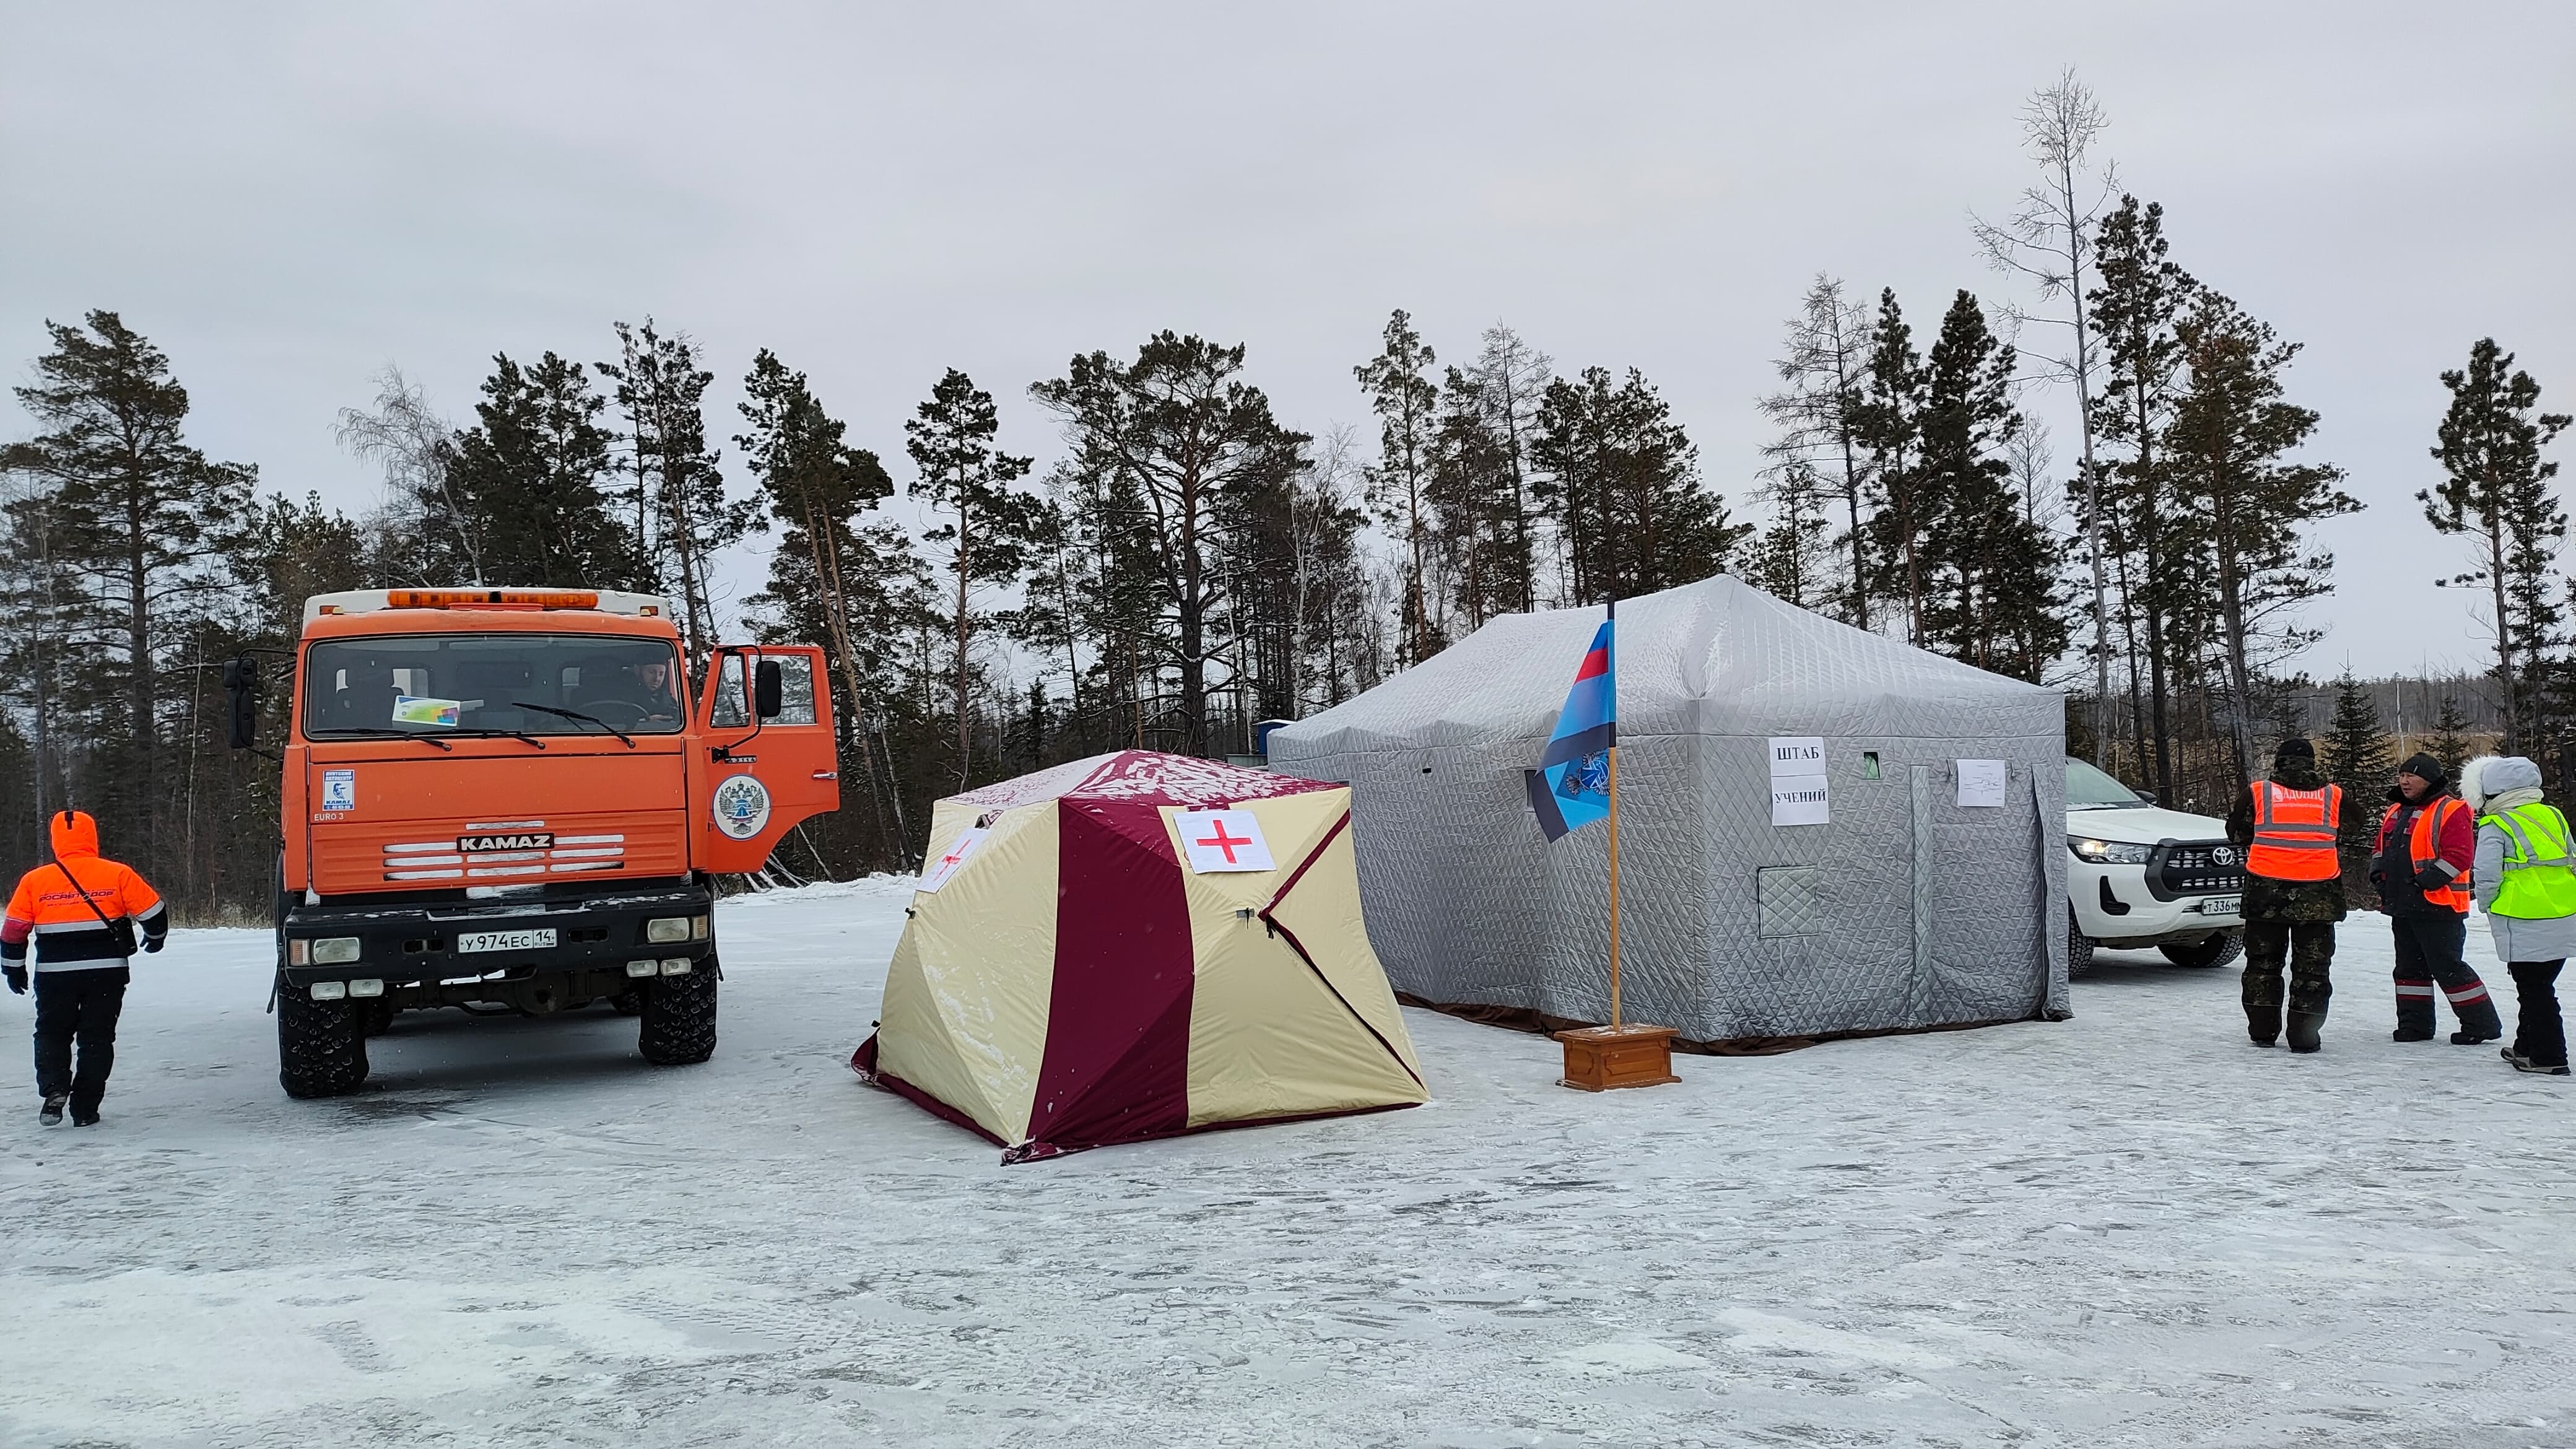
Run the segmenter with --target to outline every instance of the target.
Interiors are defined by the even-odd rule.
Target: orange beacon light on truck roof
[[[387,591],[387,607],[396,609],[486,605],[530,606],[553,609],[596,609],[600,598],[595,591],[561,590],[508,590],[404,589]]]
[[[594,611],[636,617],[669,617],[668,601],[657,595],[611,590],[492,588],[350,590],[308,598],[304,615],[307,622],[324,617],[367,614],[393,610],[463,609],[562,610]]]

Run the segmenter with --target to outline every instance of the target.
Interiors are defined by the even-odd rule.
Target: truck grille
[[[2166,898],[2241,892],[2244,882],[2243,849],[2225,841],[2170,845],[2161,851],[2155,878],[2158,894]]]

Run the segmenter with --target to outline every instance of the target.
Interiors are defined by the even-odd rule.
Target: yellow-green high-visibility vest
[[[2523,919],[2552,919],[2576,915],[2576,860],[2570,860],[2569,827],[2566,817],[2553,806],[2533,801],[2483,818],[2483,823],[2494,823],[2507,834],[2508,846],[2497,895],[2489,909],[2491,914]]]

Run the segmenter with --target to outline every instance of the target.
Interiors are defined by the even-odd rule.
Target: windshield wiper
[[[373,726],[342,726],[309,737],[323,741],[346,736],[405,739],[427,743],[452,752],[452,746],[439,736],[420,732]]]
[[[485,727],[469,727],[449,731],[449,737],[506,737],[519,740],[543,751],[546,747],[541,739],[526,732]]]
[[[615,736],[631,750],[637,748],[635,741],[624,732],[593,715],[566,709],[513,700],[510,707],[540,712],[580,722],[593,724]]]

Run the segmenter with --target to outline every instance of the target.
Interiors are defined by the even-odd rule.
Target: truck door
[[[834,719],[822,651],[811,646],[725,646],[716,652],[695,710],[689,768],[691,808],[695,817],[693,863],[701,870],[737,873],[759,870],[783,836],[803,819],[839,807]],[[774,664],[780,683],[777,713],[762,719],[755,710],[760,675]]]

